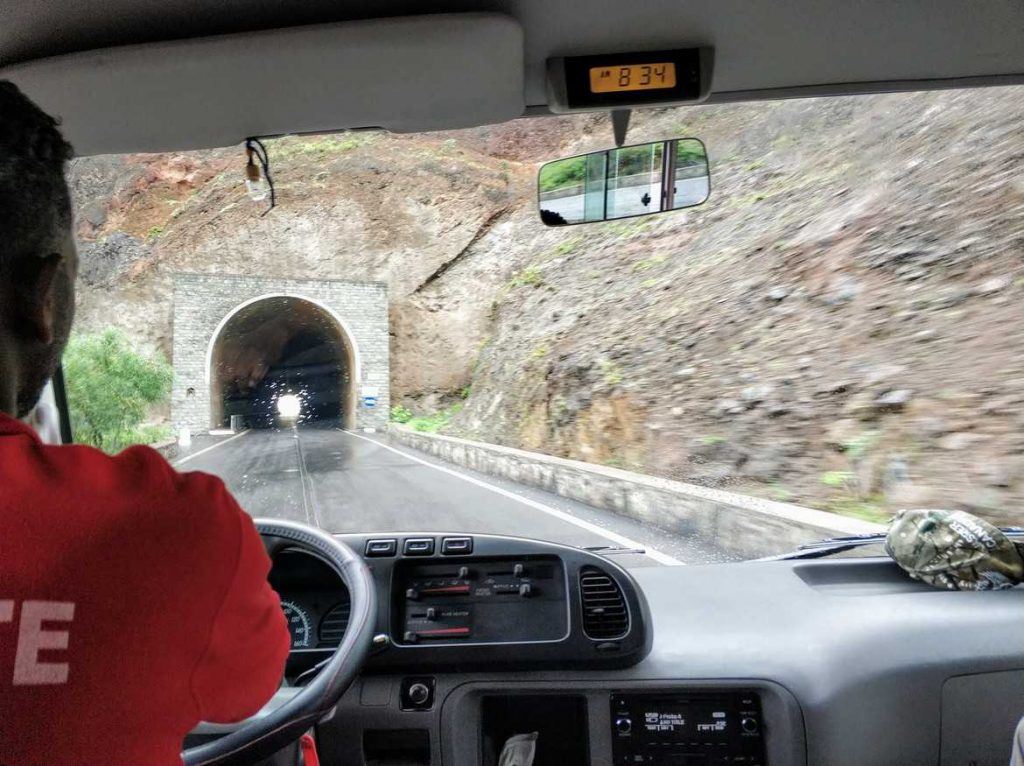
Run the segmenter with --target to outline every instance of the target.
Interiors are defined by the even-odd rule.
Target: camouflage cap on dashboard
[[[886,551],[911,577],[938,587],[963,590],[986,590],[1010,588],[1024,580],[1024,552],[995,526],[966,512],[942,510],[903,510],[891,521],[885,544]]]

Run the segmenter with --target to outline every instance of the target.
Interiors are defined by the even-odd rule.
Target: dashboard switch
[[[405,556],[429,556],[434,553],[435,543],[434,538],[409,538],[405,540],[403,551]]]
[[[442,555],[466,555],[472,553],[473,549],[473,537],[447,537],[442,539],[441,548]]]
[[[402,710],[428,710],[433,706],[436,681],[433,677],[419,677],[417,678],[406,678],[402,680],[400,697]]]
[[[365,556],[370,557],[392,557],[396,555],[397,551],[397,539],[372,539],[366,541],[365,552]]]
[[[520,597],[527,598],[532,595],[532,587],[530,583],[521,583],[518,588],[518,593]]]
[[[520,578],[524,576],[525,569],[522,563],[516,563],[513,568],[513,577]]]

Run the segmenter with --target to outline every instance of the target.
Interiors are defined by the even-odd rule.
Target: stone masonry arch
[[[185,426],[196,433],[225,425],[232,410],[227,398],[221,398],[224,381],[217,377],[226,336],[239,324],[282,320],[300,314],[317,320],[313,322],[334,350],[344,379],[339,385],[338,418],[348,428],[378,428],[386,425],[389,407],[388,307],[386,289],[382,283],[361,283],[331,280],[296,280],[178,273],[175,278],[172,355],[175,374],[171,402],[171,416],[176,432]],[[375,407],[367,407],[365,397],[375,395]]]

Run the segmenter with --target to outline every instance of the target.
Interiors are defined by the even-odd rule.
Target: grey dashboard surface
[[[758,562],[679,569],[661,568],[633,572],[650,604],[654,636],[653,652],[631,672],[638,678],[710,679],[721,678],[759,678],[779,683],[794,695],[802,708],[807,740],[808,763],[834,766],[899,763],[903,766],[939,763],[944,683],[955,675],[978,678],[977,690],[992,690],[991,706],[1002,708],[1007,719],[1024,716],[1024,687],[1012,695],[999,672],[1024,669],[1024,588],[995,592],[945,592],[911,581],[888,559],[859,559],[846,561]],[[1007,762],[1010,742],[1003,722],[977,743],[976,763]]]
[[[402,712],[397,704],[402,677],[392,674],[367,674],[350,690],[334,718],[321,726],[321,745],[329,761],[360,762],[361,732],[417,727],[429,733],[431,763],[479,763],[479,700],[489,694],[573,694],[588,701],[588,764],[612,764],[606,700],[611,692],[743,688],[757,690],[764,702],[769,763],[773,766],[811,764],[830,766],[1006,765],[1014,721],[1024,714],[1024,587],[1002,592],[945,592],[911,581],[887,559],[871,559],[753,562],[736,564],[636,569],[631,572],[649,602],[654,639],[651,654],[632,668],[534,672],[517,667],[513,653],[505,666],[482,672],[440,672],[426,665],[415,672],[437,676],[436,704],[428,712]]]

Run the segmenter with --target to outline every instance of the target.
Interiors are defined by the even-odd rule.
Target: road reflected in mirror
[[[686,138],[642,144],[576,156],[551,162],[541,168],[538,181],[540,219],[549,226],[557,226],[626,218],[686,208],[702,204],[710,195],[710,179],[706,149],[699,139]]]

